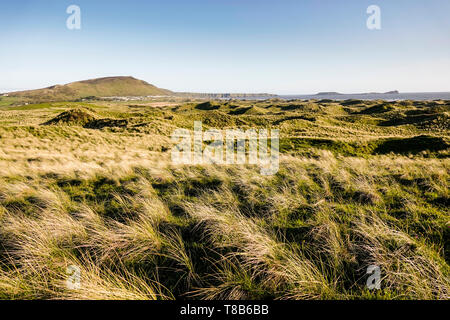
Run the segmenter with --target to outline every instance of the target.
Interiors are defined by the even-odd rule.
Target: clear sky
[[[37,88],[97,77],[120,75],[130,75],[161,87],[177,91],[214,92],[264,92],[284,94],[315,93],[319,91],[337,91],[345,93],[398,90],[403,92],[426,91],[450,91],[450,1],[446,0],[255,0],[121,0],[18,0],[12,1],[0,0],[0,91]],[[70,30],[66,27],[67,7],[73,3],[81,8],[81,30]],[[370,30],[366,27],[367,7],[374,4],[381,8],[381,30]]]

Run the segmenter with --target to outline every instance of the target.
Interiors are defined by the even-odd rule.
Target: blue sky
[[[320,91],[359,92],[399,90],[403,92],[424,91],[450,91],[450,1],[446,0],[271,0],[166,0],[162,1],[144,0],[17,0],[0,2],[0,91],[36,88],[103,76],[130,75],[164,88],[179,91],[212,92],[266,92],[284,94],[314,93]],[[66,8],[73,3],[81,8],[81,30],[69,30],[66,26],[67,15]],[[374,4],[381,8],[381,30],[370,30],[366,28],[367,7]]]

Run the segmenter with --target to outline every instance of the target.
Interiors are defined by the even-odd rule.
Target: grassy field
[[[3,97],[0,103],[0,299],[450,299],[449,124],[450,101],[407,101],[397,102],[348,100],[339,102],[327,100],[203,101],[187,100],[135,102],[62,102],[19,106]],[[178,128],[193,129],[194,120],[200,120],[205,128],[271,128],[280,130],[280,169],[274,176],[261,176],[257,166],[177,165],[171,164],[172,132]],[[366,270],[371,264],[381,268],[381,290],[368,290]],[[66,283],[70,265],[80,269],[80,288],[69,288]]]

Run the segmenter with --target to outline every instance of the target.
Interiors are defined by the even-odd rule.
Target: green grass
[[[138,107],[121,102],[59,102],[1,108],[0,113],[0,298],[5,299],[377,299],[450,299],[449,133],[446,127],[448,102],[281,101],[273,100],[262,101],[183,101],[165,106],[144,102]],[[274,176],[261,176],[257,166],[172,165],[170,160],[171,134],[178,127],[193,129],[193,120],[202,120],[204,128],[271,128],[280,130],[280,169]],[[86,110],[97,120],[126,121],[123,127],[87,126],[64,116],[79,108]],[[368,265],[379,265],[382,273],[382,290],[369,291],[366,286]],[[71,290],[66,287],[66,267],[77,264],[81,270],[82,290]],[[63,121],[46,123],[63,113]],[[403,117],[418,117],[411,121],[396,121]],[[442,122],[430,122],[429,114]]]
[[[303,154],[307,154],[313,148],[330,151],[336,154],[340,154],[346,156],[357,156],[362,157],[372,155],[393,153],[402,154],[417,154],[426,151],[428,155],[432,155],[440,151],[447,150],[450,146],[443,138],[424,135],[410,138],[394,138],[371,140],[364,142],[359,142],[355,141],[349,142],[330,139],[296,138],[285,138],[280,141],[280,151],[285,153],[294,151]]]
[[[20,99],[13,97],[6,97],[2,96],[1,98],[0,96],[0,108],[6,107],[10,106],[19,101],[20,101]]]

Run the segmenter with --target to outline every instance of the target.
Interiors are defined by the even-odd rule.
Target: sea
[[[366,100],[384,100],[388,101],[405,100],[415,100],[419,101],[434,100],[450,100],[450,92],[426,92],[422,93],[418,92],[419,93],[399,93],[391,94],[387,93],[363,94],[324,94],[302,95],[280,95],[279,98],[289,100],[294,99],[309,100],[313,99],[320,100],[324,99],[337,100],[347,100],[351,99]]]

